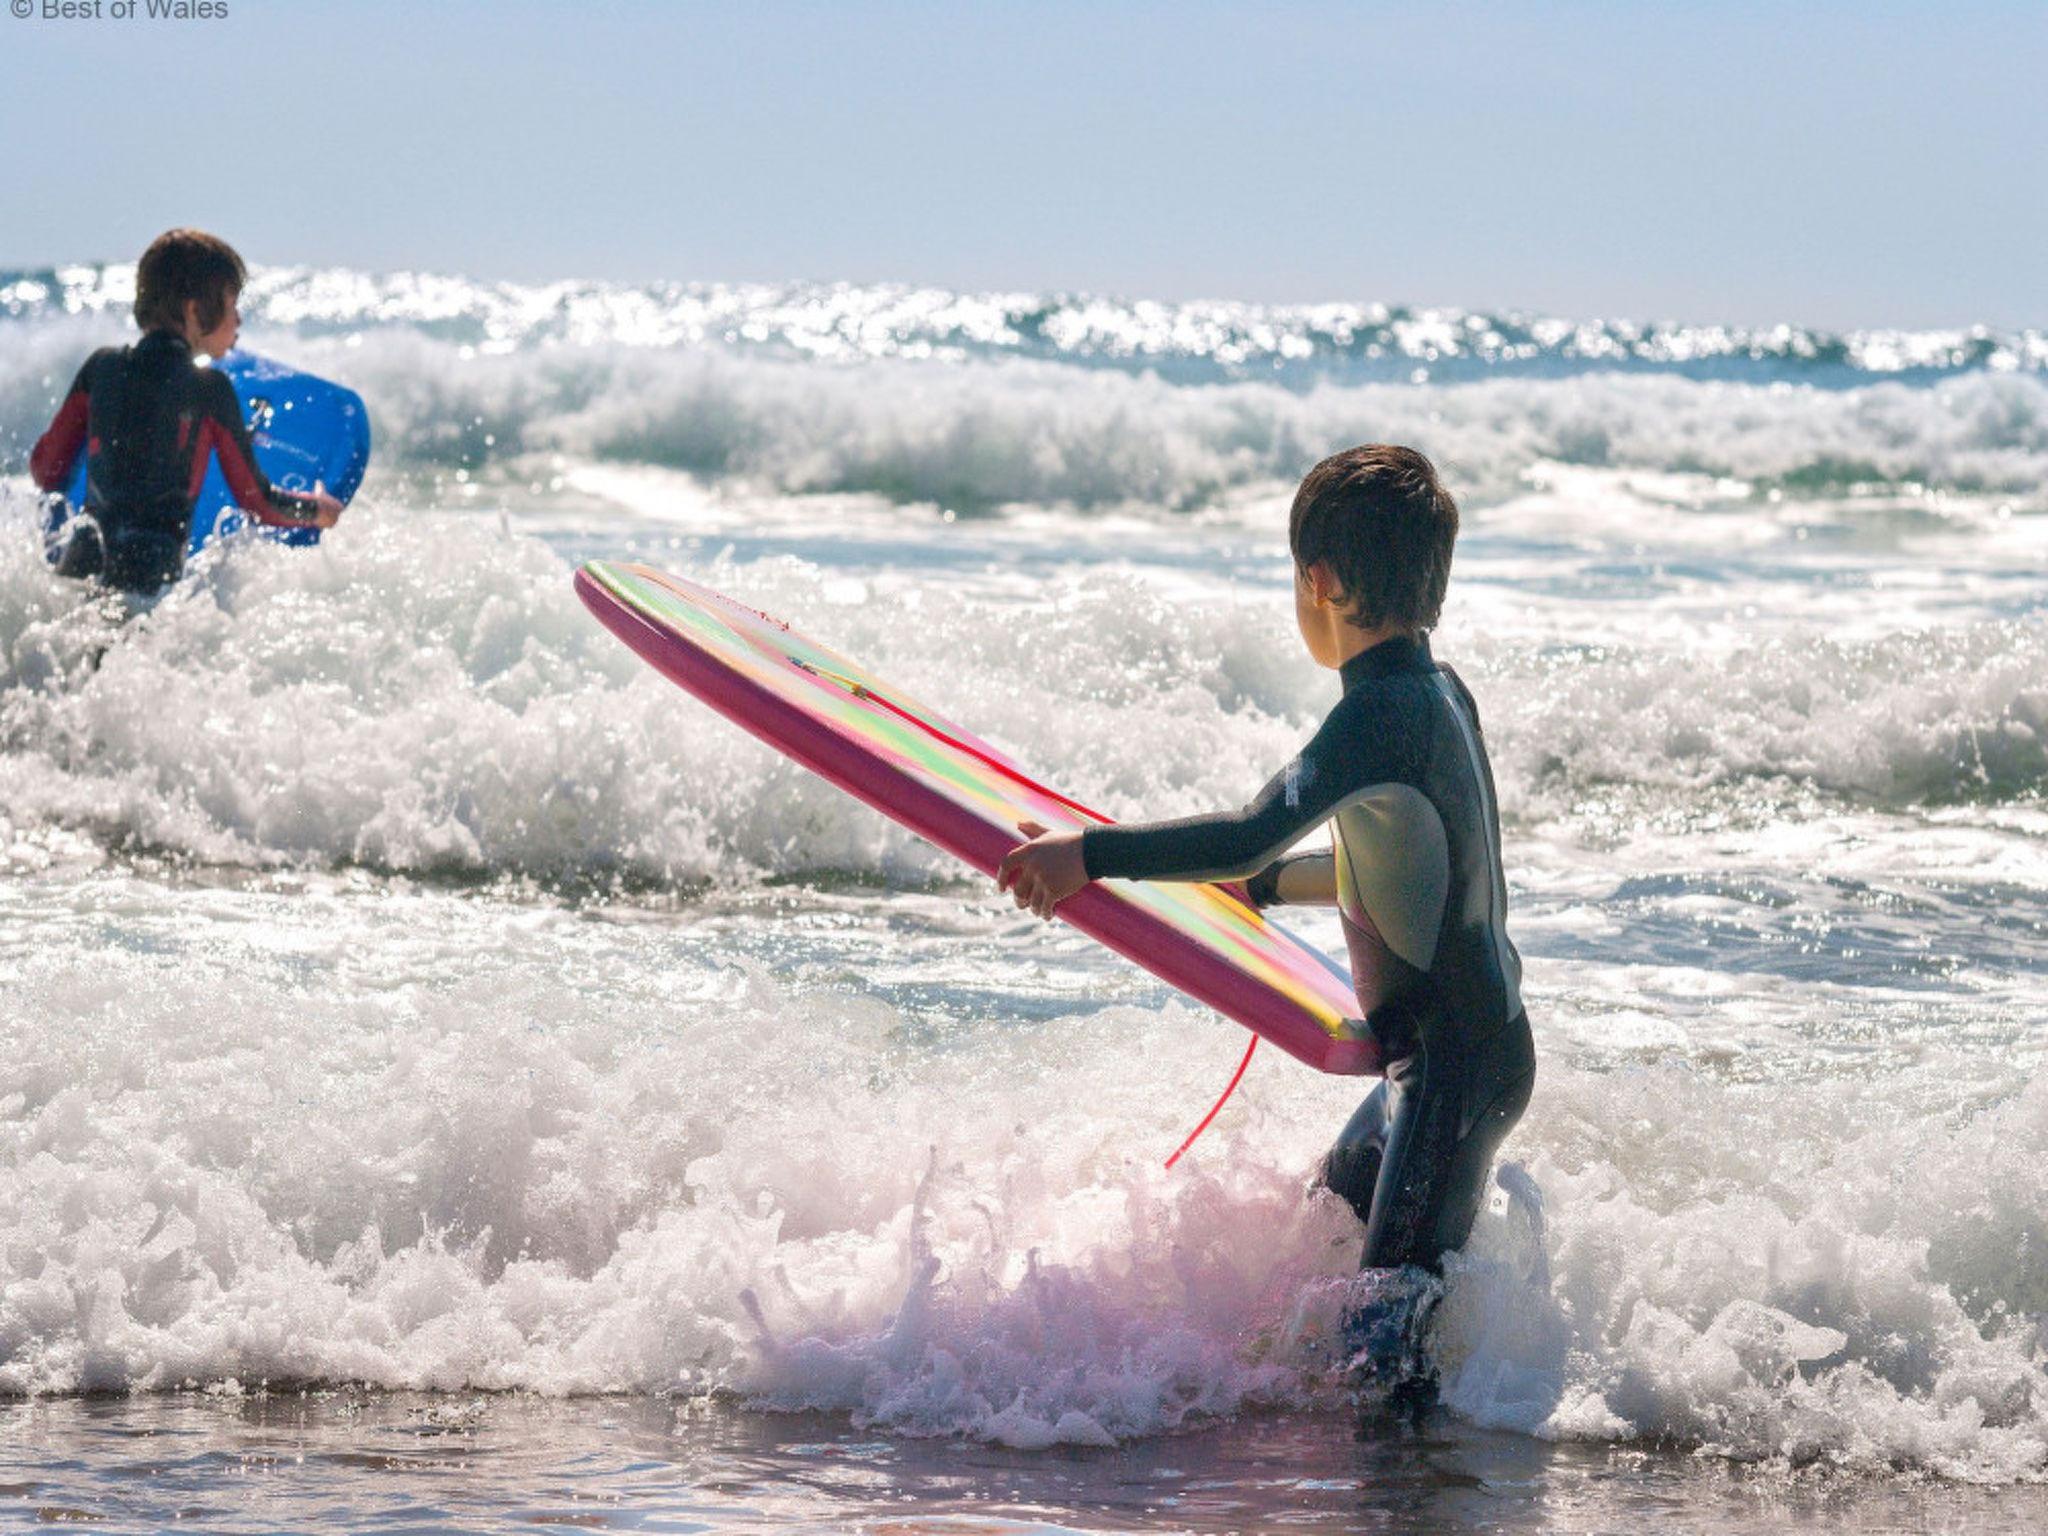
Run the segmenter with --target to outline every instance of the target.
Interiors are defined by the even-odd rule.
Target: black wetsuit
[[[56,416],[31,453],[31,474],[46,493],[64,490],[82,448],[88,455],[86,498],[69,543],[56,561],[60,575],[97,578],[124,591],[150,591],[174,579],[182,571],[195,501],[211,454],[217,456],[234,500],[259,523],[301,527],[314,521],[315,502],[273,486],[260,471],[232,382],[221,372],[199,368],[184,338],[156,329],[131,346],[101,348],[85,361]]]
[[[1272,902],[1284,867],[1301,860],[1331,860],[1358,998],[1387,1062],[1386,1073],[1344,1130],[1325,1162],[1325,1182],[1348,1200],[1366,1224],[1365,1265],[1437,1267],[1443,1254],[1463,1245],[1476,1215],[1493,1155],[1527,1105],[1534,1078],[1533,1041],[1519,995],[1520,961],[1505,931],[1506,900],[1493,781],[1472,697],[1454,673],[1433,663],[1426,640],[1395,639],[1353,658],[1341,669],[1345,695],[1301,754],[1242,810],[1161,823],[1090,828],[1083,837],[1088,876],[1206,881],[1248,877],[1254,901]],[[1333,824],[1334,851],[1277,857],[1324,821]]]

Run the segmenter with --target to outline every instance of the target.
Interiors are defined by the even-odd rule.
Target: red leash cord
[[[1222,1094],[1200,1122],[1181,1145],[1166,1161],[1164,1166],[1170,1170],[1205,1131],[1235,1091],[1249,1066],[1260,1037],[1254,1033],[1236,1070]]]

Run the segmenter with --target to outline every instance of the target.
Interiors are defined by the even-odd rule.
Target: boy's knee
[[[1344,1199],[1353,1209],[1361,1223],[1369,1221],[1372,1203],[1382,1163],[1383,1151],[1377,1141],[1347,1136],[1334,1145],[1324,1159],[1320,1182]]]
[[[88,516],[80,516],[75,522],[68,539],[55,563],[55,574],[74,579],[89,579],[102,575],[105,565],[105,546],[100,528],[96,520]]]

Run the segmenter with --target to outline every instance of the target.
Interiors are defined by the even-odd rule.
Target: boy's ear
[[[1341,604],[1344,596],[1342,588],[1334,573],[1326,561],[1316,561],[1307,567],[1305,573],[1312,598],[1320,605]]]

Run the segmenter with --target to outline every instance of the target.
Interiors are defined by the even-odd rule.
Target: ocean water
[[[370,401],[379,456],[356,506],[317,552],[228,544],[140,618],[47,575],[22,458],[87,349],[123,335],[130,269],[0,272],[0,1520],[97,1517],[119,1525],[951,1530],[1516,1529],[2008,1528],[2042,1519],[2048,1436],[2048,338],[2037,332],[1816,334],[1337,305],[1298,309],[852,287],[493,285],[458,278],[268,269],[244,296],[247,344],[349,382]],[[1438,459],[1466,514],[1439,650],[1475,688],[1493,751],[1541,1079],[1504,1176],[1539,1193],[1541,1221],[1499,1192],[1449,1271],[1435,1348],[1445,1406],[1420,1430],[1361,1429],[1332,1360],[1359,1233],[1308,1179],[1362,1089],[1266,1052],[1193,1153],[1162,1166],[1236,1065],[1243,1035],[1073,934],[1018,915],[973,876],[695,706],[587,618],[568,583],[583,558],[643,558],[797,621],[1115,816],[1165,816],[1239,802],[1296,749],[1335,696],[1293,637],[1284,528],[1292,481],[1321,454],[1359,440],[1411,441]]]

